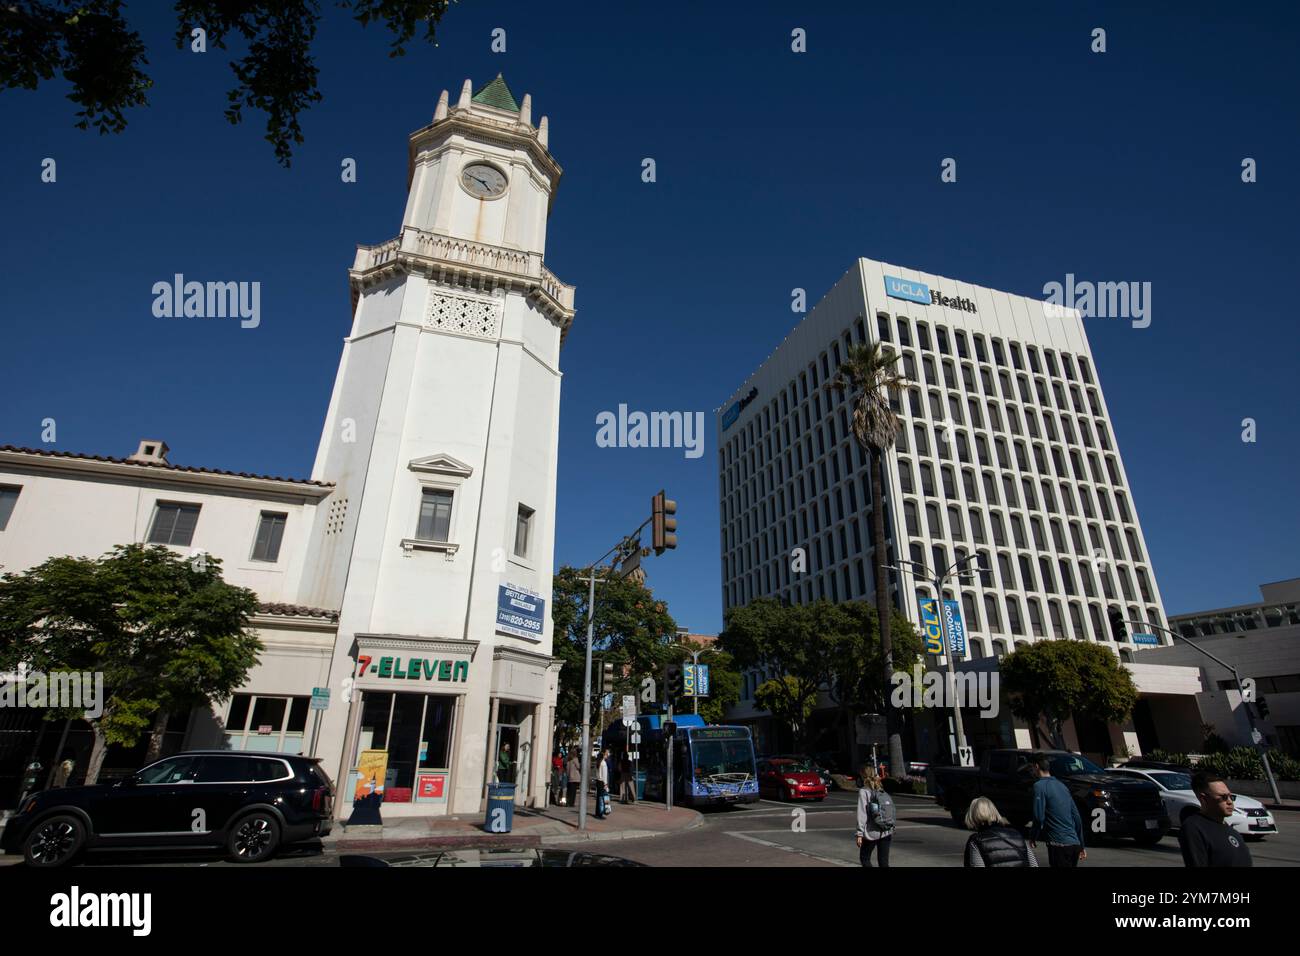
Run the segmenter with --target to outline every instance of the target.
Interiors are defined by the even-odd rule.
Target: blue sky
[[[1259,583],[1298,575],[1300,424],[1295,396],[1297,201],[1295,12],[1251,13],[1243,6],[1065,3],[941,4],[884,10],[863,5],[455,4],[442,24],[437,49],[414,43],[406,58],[389,59],[384,31],[359,27],[328,2],[316,52],[324,101],[303,116],[306,139],[288,172],[276,165],[258,113],[232,128],[221,117],[230,74],[222,54],[176,51],[165,5],[133,3],[131,16],[148,46],[154,89],[119,137],[76,131],[63,86],[0,94],[0,321],[0,443],[41,446],[41,419],[55,418],[60,450],[128,455],[140,437],[164,437],[176,463],[299,476],[308,475],[350,315],[346,276],[356,246],[396,236],[404,206],[407,133],[429,122],[439,91],[503,74],[517,97],[532,93],[535,117],[550,116],[550,147],[565,170],[550,222],[547,262],[577,289],[578,317],[564,350],[557,562],[588,563],[648,515],[650,495],[662,486],[679,501],[680,549],[649,562],[650,582],[682,625],[708,633],[722,624],[713,412],[792,328],[791,288],[804,287],[813,303],[862,255],[1025,295],[1063,276],[1153,282],[1152,326],[1096,318],[1086,326],[1168,613],[1255,601]],[[153,318],[151,285],[173,275],[262,281],[261,327]],[[705,411],[709,438],[703,458],[686,459],[680,450],[597,448],[595,416],[624,402],[634,409]],[[958,183],[940,183],[941,158],[957,158]],[[39,182],[42,158],[58,160],[58,184]],[[340,183],[341,158],[358,160],[359,182]],[[1259,182],[1241,183],[1242,157],[1258,160]],[[1089,52],[1093,27],[1107,29],[1107,53]],[[790,52],[793,28],[807,30],[808,53]],[[641,182],[642,158],[656,159],[658,183]],[[507,53],[490,52],[491,30],[506,29]],[[1241,442],[1244,417],[1258,421],[1258,442]]]

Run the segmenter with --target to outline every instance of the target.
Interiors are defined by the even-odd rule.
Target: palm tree
[[[857,442],[869,452],[870,462],[872,519],[871,523],[872,557],[877,615],[883,659],[883,682],[890,773],[898,776],[904,772],[900,713],[892,704],[890,690],[894,667],[890,624],[891,610],[886,572],[886,544],[883,515],[883,480],[886,451],[895,444],[899,421],[890,403],[890,394],[905,387],[909,381],[896,370],[897,355],[877,342],[849,347],[844,361],[826,387],[848,393],[853,404],[852,429]]]

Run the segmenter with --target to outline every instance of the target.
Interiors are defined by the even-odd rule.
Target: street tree
[[[148,64],[146,44],[126,20],[122,0],[5,0],[0,3],[0,89],[33,89],[59,75],[71,86],[68,98],[79,107],[77,128],[119,133],[128,125],[126,110],[146,105],[153,82],[143,68]],[[195,49],[197,44],[224,51],[230,39],[243,53],[229,62],[236,81],[227,94],[226,118],[232,125],[242,122],[244,108],[262,110],[267,116],[266,135],[280,164],[289,166],[294,145],[304,142],[299,115],[322,99],[312,49],[321,15],[320,0],[175,0],[177,49]],[[435,42],[435,28],[449,6],[449,0],[334,0],[362,25],[381,20],[393,36],[389,56],[401,56],[422,25],[426,42]]]
[[[803,750],[808,738],[808,722],[815,707],[818,688],[816,684],[794,676],[786,675],[773,678],[760,684],[755,690],[755,706],[770,712],[776,721],[790,730],[797,750]]]
[[[643,681],[649,677],[655,682],[656,700],[661,692],[662,668],[671,660],[679,660],[681,655],[672,651],[678,629],[664,602],[655,598],[651,590],[630,577],[619,578],[609,569],[597,569],[596,610],[593,626],[593,656],[600,662],[614,663],[615,695],[636,694],[640,706]],[[585,578],[587,570],[565,566],[554,574],[551,612],[554,626],[554,655],[565,663],[560,672],[557,718],[568,726],[581,727],[583,707],[582,689],[587,632],[589,585]],[[593,693],[598,686],[600,667],[593,661]]]
[[[96,782],[109,744],[135,746],[146,732],[158,732],[171,712],[228,699],[246,680],[263,647],[248,625],[259,604],[254,592],[224,582],[217,557],[184,558],[164,546],[122,545],[99,559],[55,557],[27,571],[0,576],[0,670],[15,670],[21,665],[38,672],[94,672],[103,674],[104,696],[101,715],[90,720],[93,744],[85,782]],[[65,708],[50,711],[48,718],[81,719],[82,712]]]
[[[1112,651],[1098,644],[1066,640],[1045,640],[1029,643],[1004,658],[1000,665],[1002,683],[1014,714],[1037,727],[1040,717],[1045,723],[1052,746],[1064,750],[1063,723],[1069,719],[1121,723],[1128,719],[1136,705],[1138,693],[1131,677]]]
[[[877,342],[848,347],[844,361],[826,387],[847,397],[852,406],[852,431],[857,442],[869,455],[871,495],[870,507],[873,579],[882,653],[880,673],[888,740],[889,764],[891,768],[903,768],[901,725],[902,715],[889,699],[888,690],[894,669],[894,657],[890,592],[886,568],[887,545],[883,519],[884,471],[888,450],[894,445],[900,424],[890,399],[909,383],[897,370],[897,355]]]

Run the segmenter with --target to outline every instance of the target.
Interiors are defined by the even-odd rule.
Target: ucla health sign
[[[936,599],[920,598],[918,602],[920,612],[922,637],[926,652],[937,655],[943,653],[943,627],[948,630],[949,644],[954,654],[966,652],[966,636],[959,603],[955,600],[944,600],[943,606],[944,619],[941,624],[936,607]]]
[[[543,633],[545,600],[530,589],[509,584],[499,586],[498,607],[496,621],[496,630],[505,633],[528,638],[541,639]]]
[[[907,280],[887,275],[884,278],[887,295],[927,305],[932,304],[932,295],[927,284],[912,280]]]
[[[925,305],[934,305],[975,313],[977,309],[975,303],[969,298],[944,295],[929,288],[928,284],[914,280],[908,280],[893,276],[886,275],[884,279],[887,296]]]

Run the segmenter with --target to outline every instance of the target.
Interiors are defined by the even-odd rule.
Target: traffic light
[[[602,666],[601,689],[601,694],[612,693],[614,689],[614,664],[611,662],[605,662]]]
[[[681,664],[668,664],[665,671],[665,695],[669,701],[681,695],[683,688],[683,669]]]
[[[1112,609],[1108,615],[1111,631],[1111,639],[1118,642],[1126,638],[1128,633],[1123,611],[1117,609]]]
[[[1269,714],[1269,710],[1266,699],[1267,698],[1261,696],[1256,698],[1255,704],[1256,710],[1260,719],[1266,719]]]
[[[665,721],[662,727],[662,733],[664,737],[670,739],[675,736],[677,727],[676,722],[672,721]]]
[[[677,506],[675,501],[667,498],[662,490],[652,497],[652,546],[656,555],[661,555],[665,550],[677,548],[677,537],[675,533],[677,526],[676,514]]]

